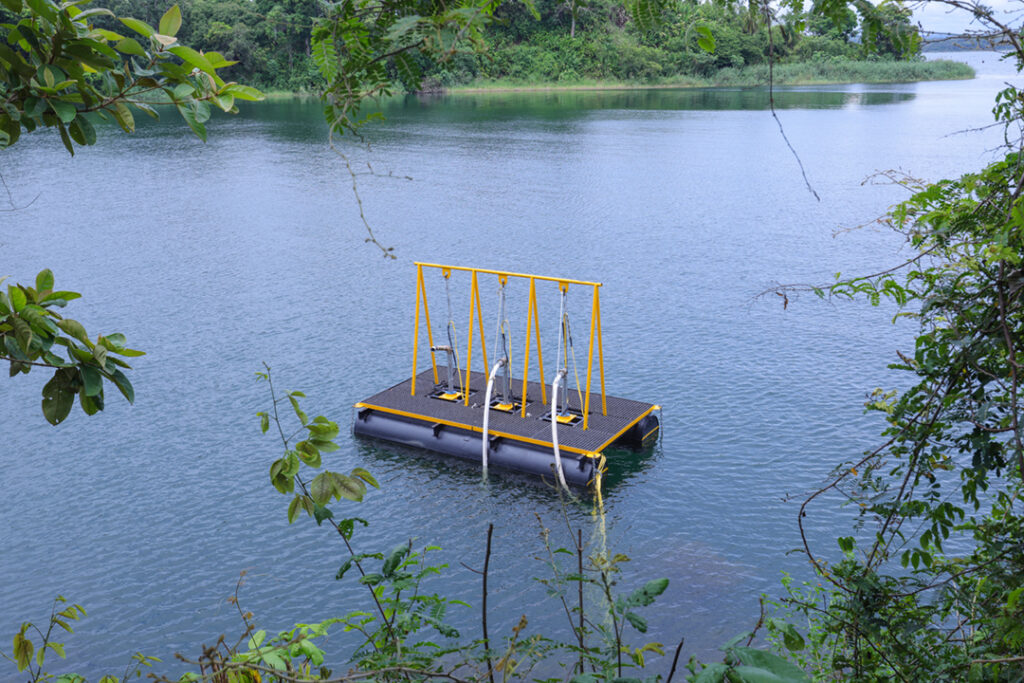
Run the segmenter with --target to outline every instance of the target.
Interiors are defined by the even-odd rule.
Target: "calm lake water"
[[[608,545],[632,558],[621,579],[623,591],[662,575],[672,582],[649,615],[649,638],[710,658],[724,641],[756,623],[760,593],[779,594],[780,571],[803,574],[793,497],[812,490],[836,464],[874,445],[883,424],[862,412],[863,396],[875,387],[900,384],[886,364],[911,346],[912,327],[890,325],[892,310],[799,297],[784,310],[777,297],[754,298],[774,282],[827,282],[835,272],[867,272],[902,260],[901,240],[878,228],[835,233],[870,221],[903,196],[901,189],[863,181],[887,168],[934,180],[979,168],[1001,139],[998,129],[958,134],[990,123],[993,97],[1013,72],[990,53],[957,54],[980,69],[975,81],[787,88],[776,94],[781,119],[821,201],[810,195],[769,111],[764,89],[495,94],[402,99],[385,106],[386,121],[366,129],[368,147],[343,146],[357,168],[379,173],[358,178],[364,210],[376,233],[399,257],[392,262],[366,244],[347,170],[326,142],[317,103],[275,100],[214,121],[205,145],[171,117],[126,136],[109,131],[97,146],[69,158],[52,135],[33,135],[0,157],[0,169],[20,209],[0,217],[0,272],[26,283],[44,266],[54,269],[58,286],[85,294],[66,310],[92,333],[120,331],[148,354],[135,364],[136,404],[108,392],[108,409],[89,419],[77,409],[56,429],[46,424],[39,409],[43,372],[0,382],[0,586],[0,643],[8,643],[22,620],[44,620],[57,593],[86,606],[90,615],[66,641],[72,668],[93,678],[120,671],[136,649],[165,659],[164,672],[180,670],[173,653],[197,654],[200,645],[243,630],[230,597],[245,570],[240,603],[271,631],[368,607],[359,586],[332,579],[344,556],[332,536],[309,521],[286,524],[287,499],[271,487],[266,474],[279,446],[260,433],[255,412],[268,408],[269,394],[253,375],[267,361],[280,387],[305,391],[307,411],[350,424],[352,404],[409,376],[416,259],[600,281],[608,393],[664,405],[663,440],[651,454],[617,454],[616,480],[603,499]],[[568,545],[559,499],[544,483],[494,472],[485,487],[473,466],[352,438],[344,429],[330,468],[369,468],[383,484],[361,504],[336,507],[371,522],[355,539],[359,550],[384,550],[411,537],[443,547],[436,557],[452,566],[432,587],[478,605],[479,578],[461,565],[481,566],[488,522],[495,524],[490,634],[507,634],[524,612],[537,630],[569,634],[533,576],[545,576],[537,515]],[[829,501],[807,519],[812,533],[828,554],[851,514]],[[568,507],[568,518],[597,548],[602,524],[589,500]],[[545,346],[554,349],[557,294],[541,291]],[[428,281],[436,331],[444,323],[440,275]],[[486,330],[492,334],[497,299],[490,281],[483,288]],[[453,289],[459,331],[466,329],[467,282]],[[570,310],[583,331],[589,299],[570,293]],[[478,635],[475,609],[451,615],[467,635]],[[514,324],[526,326],[521,293],[511,302]]]

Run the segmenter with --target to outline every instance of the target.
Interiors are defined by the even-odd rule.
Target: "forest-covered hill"
[[[872,79],[862,65],[857,71],[843,67],[853,60],[916,62],[919,58],[919,41],[906,13],[889,4],[880,10],[882,19],[896,29],[894,38],[879,38],[876,51],[869,57],[861,41],[861,22],[851,10],[837,23],[821,17],[785,16],[773,19],[770,42],[766,20],[757,3],[683,1],[670,6],[655,27],[641,31],[623,0],[536,0],[537,17],[521,2],[503,3],[496,12],[497,21],[487,28],[481,53],[460,53],[444,64],[422,64],[427,75],[423,86],[430,89],[496,81],[524,85],[614,81],[634,83],[756,81],[765,70],[746,69],[767,63],[771,42],[777,62],[800,62],[806,66],[798,73],[813,73],[804,80],[842,80],[847,72],[849,80],[907,80],[942,76],[913,67],[878,67]],[[310,55],[310,30],[324,6],[316,0],[179,0],[184,20],[179,37],[184,44],[218,52],[239,63],[226,71],[232,79],[270,90],[300,91],[317,89],[317,74]],[[155,25],[167,7],[167,0],[106,0],[105,5],[121,16],[133,16]],[[971,75],[965,66],[962,73],[945,74],[957,78]]]

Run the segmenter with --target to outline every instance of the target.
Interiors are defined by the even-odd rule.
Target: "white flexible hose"
[[[557,429],[558,425],[556,405],[557,407],[557,394],[559,383],[565,379],[567,372],[563,367],[556,375],[553,381],[551,392],[552,396],[551,401],[551,426],[553,450],[557,472],[560,483],[565,490],[569,491],[563,472],[560,456]]]
[[[489,418],[492,390],[495,377],[497,373],[505,364],[505,360],[501,358],[493,367],[490,373],[487,384],[485,394],[482,442],[482,466],[483,474],[486,476],[488,469],[489,443]]]

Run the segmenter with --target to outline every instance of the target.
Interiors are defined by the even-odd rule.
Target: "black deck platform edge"
[[[487,376],[481,372],[471,372],[469,384],[470,397],[469,406],[429,397],[435,390],[432,368],[417,374],[415,396],[411,393],[412,383],[410,378],[356,404],[356,409],[377,411],[430,426],[439,424],[477,434],[482,433],[483,407]],[[595,456],[620,439],[657,407],[653,404],[610,396],[606,397],[607,415],[602,415],[601,393],[591,392],[589,404],[590,412],[588,429],[584,430],[581,421],[575,425],[558,425],[559,450],[568,454]],[[540,382],[527,382],[527,418],[521,418],[519,410],[512,414],[491,409],[489,419],[489,434],[550,453],[552,448],[550,421],[544,419],[551,407],[542,401],[542,388]],[[569,389],[569,409],[582,413],[579,394],[574,386]],[[522,380],[512,379],[512,399],[521,402]],[[546,386],[545,398],[550,402],[550,387]],[[474,440],[479,452],[479,435]]]

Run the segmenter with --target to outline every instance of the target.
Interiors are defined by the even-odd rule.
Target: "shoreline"
[[[970,80],[976,77],[975,69],[954,59],[917,62],[892,62],[846,61],[829,63],[801,62],[779,64],[774,67],[773,87],[794,87],[861,84],[874,85],[927,82],[945,80]],[[409,94],[424,96],[450,96],[490,94],[587,92],[656,90],[741,89],[767,88],[767,64],[736,68],[726,68],[708,78],[680,76],[675,80],[648,83],[624,81],[596,81],[520,83],[502,80],[478,82],[417,91]],[[263,93],[266,100],[318,97],[317,93],[274,90]]]
[[[507,85],[485,86],[454,86],[447,89],[423,91],[412,93],[419,95],[495,94],[520,93],[620,91],[637,90],[741,89],[768,88],[768,83],[750,83],[731,83],[725,84],[709,83],[645,84],[615,83],[591,85],[562,85],[558,84],[521,86]],[[774,82],[774,87],[794,87],[825,85],[851,85],[855,84],[876,85],[925,82],[944,80],[972,80],[972,76],[959,78],[939,78],[908,80],[883,80],[875,81],[853,80],[817,80]]]
[[[970,80],[976,77],[976,72],[968,65],[950,60],[938,60],[929,62],[892,63],[863,61],[853,61],[828,64],[805,62],[775,65],[774,87],[863,84],[870,85],[925,82],[944,80]],[[767,68],[764,64],[736,70],[726,69],[709,78],[681,77],[678,81],[643,83],[610,81],[520,84],[506,81],[495,81],[453,86],[436,90],[422,91],[416,94],[435,95],[483,94],[489,93],[600,91],[689,89],[748,89],[768,86],[766,75]],[[881,65],[898,64],[899,73],[888,75],[878,73]],[[839,71],[825,76],[821,71]],[[891,70],[897,67],[883,66],[882,70]]]

